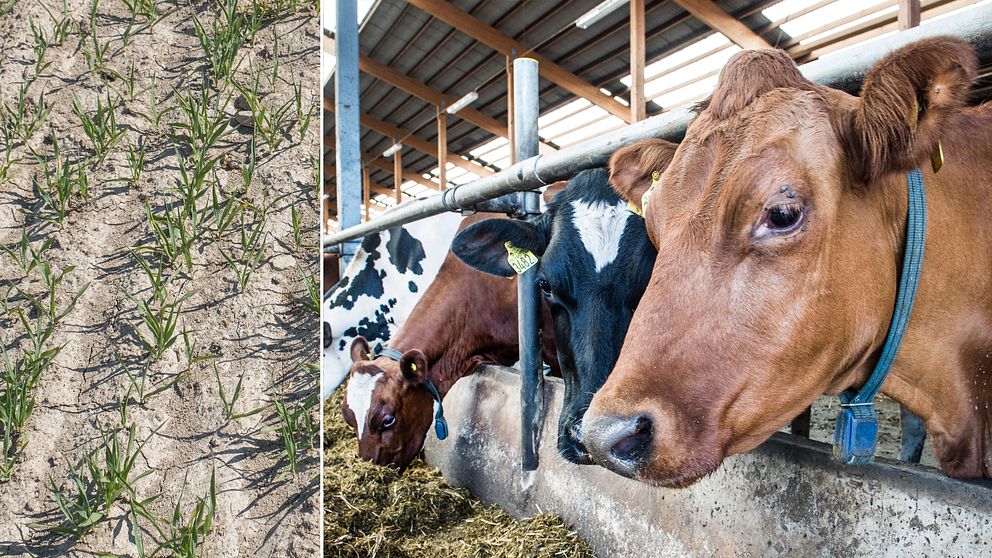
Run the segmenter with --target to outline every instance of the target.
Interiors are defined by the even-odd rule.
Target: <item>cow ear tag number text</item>
[[[510,241],[506,241],[505,245],[508,255],[507,260],[512,269],[519,275],[523,273],[538,263],[538,259],[531,251],[518,248],[514,246]]]

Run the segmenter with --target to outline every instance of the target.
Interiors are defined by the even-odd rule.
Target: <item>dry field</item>
[[[312,556],[318,553],[317,275],[318,39],[317,5],[313,0],[219,0],[187,2],[152,0],[1,0],[0,13],[0,389],[0,556]]]

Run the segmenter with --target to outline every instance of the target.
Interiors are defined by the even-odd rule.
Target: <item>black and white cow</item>
[[[328,397],[345,379],[352,364],[349,348],[354,338],[361,336],[373,344],[379,342],[386,343],[406,319],[422,294],[434,279],[446,255],[462,217],[456,214],[443,214],[365,237],[360,248],[339,282],[325,294],[322,307],[323,337],[322,376],[322,398]]]
[[[452,251],[469,265],[487,273],[511,277],[514,273],[507,263],[506,241],[539,257],[538,284],[550,306],[554,322],[558,357],[565,388],[564,403],[558,426],[558,448],[561,455],[572,462],[586,464],[592,462],[580,439],[581,419],[593,396],[606,380],[619,354],[624,335],[651,273],[654,249],[646,234],[644,223],[611,188],[605,168],[580,172],[553,199],[543,214],[533,222],[508,219],[490,219],[471,226],[459,233],[452,244]]]

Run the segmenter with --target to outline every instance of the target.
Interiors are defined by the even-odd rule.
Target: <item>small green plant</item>
[[[204,555],[204,545],[206,538],[213,529],[213,523],[216,510],[216,488],[215,471],[211,471],[208,493],[202,498],[198,498],[191,509],[183,509],[182,502],[187,486],[187,478],[184,477],[184,482],[172,514],[164,528],[157,527],[163,539],[156,550],[155,554],[164,551],[170,556],[176,558],[199,558]]]
[[[40,166],[43,182],[39,181],[36,176],[33,180],[35,188],[43,203],[52,213],[48,220],[61,224],[67,215],[71,204],[74,200],[82,200],[88,198],[90,193],[88,177],[84,164],[72,165],[67,156],[62,156],[57,138],[53,132],[52,137],[53,152],[51,157],[44,157],[35,152],[34,155]]]
[[[158,94],[157,75],[153,73],[151,79],[151,83],[147,89],[149,97],[148,102],[149,114],[138,113],[143,117],[159,131],[162,118],[174,110],[176,106],[161,107],[159,101]]]
[[[154,247],[139,247],[138,249],[143,251],[152,250],[156,251],[169,263],[174,265],[179,258],[183,258],[187,271],[192,274],[193,268],[191,249],[195,239],[189,230],[186,216],[178,205],[171,207],[167,205],[163,207],[161,214],[156,214],[152,209],[150,204],[146,202],[146,211],[150,228],[156,243]]]
[[[139,330],[137,334],[141,343],[148,352],[153,360],[158,360],[179,338],[178,324],[182,311],[183,304],[193,295],[191,291],[177,297],[171,297],[169,293],[164,293],[160,296],[153,297],[151,304],[132,295],[128,296],[135,304],[142,322],[147,332],[143,335]]]
[[[310,125],[313,116],[316,110],[316,106],[312,103],[308,103],[308,109],[304,113],[303,88],[301,83],[293,83],[294,97],[294,102],[296,109],[297,124],[299,133],[299,142],[303,142]]]
[[[241,215],[245,209],[246,205],[236,192],[231,192],[225,196],[221,190],[219,185],[215,182],[211,188],[211,205],[215,238],[219,239],[224,235],[226,231]]]
[[[235,408],[241,394],[244,373],[238,376],[238,380],[234,388],[233,392],[228,393],[223,385],[218,368],[214,365],[215,378],[217,382],[219,394],[225,413],[225,420],[230,421],[251,416],[265,410],[265,406],[257,408],[253,410],[241,413],[236,413]]]
[[[49,38],[43,28],[35,23],[34,19],[29,16],[29,25],[33,36],[34,42],[32,49],[35,55],[35,77],[39,76],[51,63],[51,61],[45,61],[45,56],[50,45]]]
[[[277,476],[277,481],[296,476],[302,450],[308,448],[313,450],[319,427],[317,421],[314,416],[313,409],[316,405],[316,395],[313,395],[294,408],[281,401],[274,402],[278,422],[275,429],[281,437],[282,447],[279,457],[288,460],[289,470]]]
[[[51,19],[53,24],[52,34],[50,38],[50,43],[56,45],[61,46],[64,42],[68,35],[68,31],[72,20],[69,14],[69,10],[67,0],[63,0],[60,15],[62,17],[57,17],[48,7],[45,3],[41,3],[41,5]]]
[[[140,480],[152,473],[151,468],[136,474],[136,466],[146,444],[157,432],[156,428],[144,439],[137,438],[135,425],[126,425],[126,402],[121,402],[121,423],[119,427],[111,428],[100,426],[102,445],[83,459],[83,472],[78,472],[70,468],[73,485],[71,492],[67,494],[50,478],[50,489],[63,516],[63,524],[52,528],[56,533],[80,539],[109,514],[112,506],[119,500],[125,500],[133,510],[147,516],[147,506],[159,496],[142,499],[138,497],[136,485]]]
[[[28,90],[33,82],[25,80],[19,88],[17,103],[12,107],[4,101],[3,108],[3,124],[25,141],[33,136],[34,132],[38,130],[53,108],[45,102],[45,91],[41,92],[36,100],[28,98]]]
[[[293,233],[294,245],[296,251],[298,252],[302,251],[302,237],[303,233],[301,225],[300,217],[295,205],[291,206],[291,225]]]
[[[304,300],[304,307],[316,315],[320,315],[320,306],[321,298],[319,282],[316,278],[305,271],[301,269],[300,272],[307,291],[307,296]]]
[[[47,238],[36,248],[31,244],[28,233],[27,226],[22,226],[22,234],[19,241],[11,246],[0,245],[0,250],[9,255],[21,271],[26,275],[41,264],[43,256],[52,245],[55,239],[51,236]]]
[[[256,74],[251,87],[247,87],[235,84],[247,104],[252,115],[254,133],[263,139],[270,152],[276,151],[285,138],[284,131],[289,128],[293,112],[295,99],[291,98],[281,105],[274,107],[267,106],[258,95],[258,78]]]
[[[249,141],[247,162],[242,167],[242,186],[243,192],[248,192],[253,178],[257,160],[256,139],[254,133]]]
[[[205,57],[211,68],[213,77],[215,82],[227,82],[237,67],[236,61],[240,50],[245,40],[243,29],[246,22],[244,17],[237,9],[237,0],[222,0],[217,4],[217,8],[211,20],[209,28],[204,25],[193,10],[192,17],[195,32]]]
[[[97,160],[97,164],[101,164],[111,149],[126,132],[125,128],[118,128],[116,114],[117,105],[108,97],[105,105],[101,99],[97,97],[97,110],[91,117],[81,106],[78,98],[74,96],[73,105],[73,110],[80,119],[85,134],[92,142]]]
[[[128,167],[130,171],[130,175],[129,184],[134,185],[138,183],[145,165],[145,150],[143,137],[139,137],[136,146],[130,143],[127,146],[127,157]]]
[[[239,236],[241,253],[241,258],[236,258],[223,249],[219,250],[229,267],[235,274],[238,285],[240,291],[244,291],[254,271],[264,262],[268,235],[264,230],[264,217],[251,221],[247,220],[243,212],[240,217],[240,223],[241,227]],[[259,211],[253,209],[257,216]]]
[[[109,52],[111,40],[109,38],[105,43],[101,43],[97,30],[97,21],[99,0],[93,0],[88,21],[88,31],[89,43],[83,46],[83,54],[87,62],[89,70],[97,72],[107,70],[105,63],[107,55]]]

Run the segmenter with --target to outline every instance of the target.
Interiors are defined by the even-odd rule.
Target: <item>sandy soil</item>
[[[148,507],[158,518],[168,518],[179,500],[185,513],[208,492],[212,470],[216,476],[216,515],[199,553],[211,556],[312,556],[318,552],[318,452],[315,432],[294,431],[301,455],[296,474],[291,474],[273,402],[282,401],[291,409],[310,406],[302,415],[316,421],[317,372],[307,366],[318,362],[318,323],[301,276],[316,276],[317,230],[315,158],[319,139],[319,116],[312,119],[301,140],[300,125],[293,116],[278,149],[259,146],[254,177],[239,199],[246,204],[271,207],[264,217],[254,212],[250,221],[270,235],[263,261],[242,291],[220,250],[240,259],[240,223],[217,235],[208,219],[205,234],[193,244],[191,274],[181,263],[163,266],[174,293],[189,293],[178,326],[188,328],[194,354],[215,359],[190,363],[182,337],[155,362],[139,341],[138,334],[148,335],[131,296],[149,302],[151,285],[132,254],[131,247],[154,245],[144,204],[158,212],[175,205],[179,165],[173,125],[183,119],[177,109],[162,116],[157,128],[147,115],[176,105],[177,94],[200,90],[205,62],[190,16],[193,11],[206,22],[213,18],[206,2],[158,2],[158,10],[170,14],[124,43],[121,37],[131,18],[123,2],[105,0],[97,6],[97,35],[110,46],[103,70],[88,70],[90,1],[68,0],[68,36],[44,55],[51,63],[28,88],[29,100],[43,92],[52,112],[26,141],[14,141],[12,164],[0,189],[0,245],[13,246],[25,226],[36,248],[47,238],[55,241],[44,257],[56,271],[73,267],[59,288],[61,309],[81,286],[89,284],[76,306],[58,326],[47,346],[63,348],[39,379],[36,407],[22,436],[22,451],[9,480],[0,480],[0,555],[139,555],[126,497],[113,505],[108,516],[80,541],[51,531],[63,521],[49,486],[71,487],[69,473],[103,443],[99,429],[120,426],[119,402],[126,401],[127,424],[135,425],[139,439],[151,436],[135,466],[137,497],[157,497]],[[262,72],[263,103],[274,108],[294,97],[293,84],[302,86],[304,110],[317,110],[318,27],[315,3],[304,2],[265,22],[252,44],[243,45],[234,79],[246,82],[252,67]],[[53,34],[54,23],[41,4],[61,19],[61,0],[19,1],[0,21],[0,99],[15,107],[21,85],[36,77],[31,22]],[[74,200],[62,225],[44,220],[51,213],[37,196],[42,169],[30,149],[46,157],[52,154],[51,134],[71,161],[87,161],[90,196]],[[209,178],[225,194],[240,191],[252,128],[231,122],[230,132],[209,153],[220,158]],[[118,100],[117,127],[125,132],[101,164],[94,163],[94,149],[72,108],[74,97],[90,115],[109,97]],[[20,290],[36,294],[44,291],[37,269],[26,274],[0,253],[0,298],[15,307],[29,307]],[[26,341],[16,314],[0,309],[0,341],[15,358]],[[149,363],[149,391],[179,381],[143,403],[137,400],[118,358],[136,370]],[[241,375],[244,383],[234,412],[260,411],[247,417],[226,420],[214,365],[229,397]],[[147,155],[138,182],[130,185],[126,146],[142,142]],[[304,237],[298,246],[291,223],[291,206],[297,210]],[[141,519],[145,553],[155,549],[155,535]],[[222,97],[237,97],[232,85],[220,85]],[[133,96],[127,77],[135,69]],[[223,112],[234,114],[236,98]],[[209,207],[209,193],[200,202]]]

